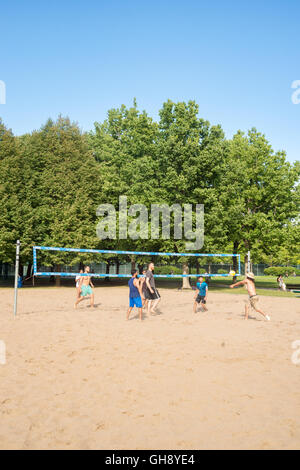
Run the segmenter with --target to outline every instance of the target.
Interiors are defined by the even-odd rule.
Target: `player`
[[[147,309],[148,303],[148,301],[146,297],[147,288],[146,277],[146,269],[144,269],[142,273],[143,275],[140,279],[140,285],[142,290],[143,308]]]
[[[207,299],[208,287],[207,283],[205,282],[203,277],[201,276],[200,276],[196,285],[197,289],[198,289],[198,293],[195,297],[194,304],[194,313],[198,312],[197,311],[197,304],[201,303],[200,304],[204,311],[208,311],[206,304]]]
[[[254,310],[264,316],[267,321],[270,321],[270,317],[263,312],[262,310],[257,307],[257,303],[259,299],[258,295],[256,294],[255,281],[255,277],[253,273],[252,272],[248,272],[245,279],[229,286],[232,288],[243,285],[247,288],[249,299],[248,303],[245,306],[245,320],[248,320],[249,311],[249,307],[253,308]]]
[[[129,317],[132,310],[135,306],[138,308],[139,316],[140,320],[142,320],[142,312],[143,300],[142,302],[143,297],[141,284],[137,278],[138,272],[137,270],[133,270],[131,279],[128,281],[129,289],[129,308],[127,312],[126,319],[127,320],[129,320]]]
[[[78,300],[80,297],[81,289],[80,282],[81,276],[76,276],[75,281],[76,285],[77,297]],[[83,273],[83,269],[80,269],[79,273],[81,274]]]
[[[85,276],[81,276],[79,283],[80,287],[80,297],[76,300],[75,304],[75,308],[77,308],[78,303],[82,301],[85,297],[90,296],[90,305],[91,307],[95,307],[94,302],[94,294],[92,288],[94,288],[94,286],[91,279],[91,276],[87,275],[90,273],[90,267],[85,265],[84,274],[88,274]]]
[[[148,267],[148,269],[146,273],[146,286],[147,284],[146,298],[148,301],[148,313],[150,313],[154,315],[157,313],[155,309],[160,301],[161,300],[160,295],[158,291],[155,286],[155,282],[153,273],[154,269],[154,264],[155,263],[151,262]],[[153,301],[153,305],[151,309],[151,307]]]

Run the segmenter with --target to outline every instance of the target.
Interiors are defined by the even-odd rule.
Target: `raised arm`
[[[240,281],[231,285],[230,284],[230,288],[233,288],[241,285],[245,285],[246,281],[247,280],[242,280],[244,281]]]

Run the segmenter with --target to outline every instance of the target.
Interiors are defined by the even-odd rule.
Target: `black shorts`
[[[147,289],[145,293],[145,298],[148,300],[156,300],[160,298],[160,295],[157,289],[156,288],[152,288],[153,292],[152,294],[148,288]]]
[[[199,293],[196,298],[196,302],[199,303],[207,304],[206,303],[205,296],[201,296]]]

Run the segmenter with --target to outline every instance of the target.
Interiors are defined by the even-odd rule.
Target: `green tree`
[[[233,246],[234,253],[243,253],[247,262],[247,252],[251,249],[252,261],[260,262],[282,245],[286,226],[299,212],[299,188],[297,184],[299,177],[299,164],[294,165],[288,162],[284,152],[274,152],[264,135],[253,129],[245,136],[242,132],[238,132],[228,144],[226,155],[220,174],[219,197],[222,209],[223,226]]]

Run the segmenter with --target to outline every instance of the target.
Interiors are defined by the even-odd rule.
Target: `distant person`
[[[158,291],[155,286],[155,282],[153,273],[154,269],[154,264],[155,263],[151,262],[148,267],[148,269],[146,273],[146,286],[147,284],[146,298],[148,301],[148,313],[155,314],[157,313],[155,309],[160,301],[161,300],[160,295]]]
[[[23,286],[23,278],[19,273],[17,281],[17,286],[18,288],[22,288]]]
[[[255,278],[253,273],[252,272],[248,272],[245,279],[229,286],[232,288],[243,285],[247,288],[249,299],[248,303],[245,306],[245,319],[248,320],[249,311],[249,307],[253,308],[256,311],[263,315],[267,321],[270,321],[270,317],[257,307],[257,303],[259,299],[258,295],[256,293],[255,282]]]
[[[208,289],[208,285],[207,284],[202,276],[199,276],[197,284],[196,282],[196,287],[198,290],[198,294],[196,294],[194,302],[194,306],[193,308],[195,314],[197,311],[197,305],[200,304],[204,311],[208,311],[207,307],[206,306]]]
[[[138,273],[138,271],[133,269],[131,278],[128,282],[129,288],[129,308],[127,312],[126,319],[127,320],[129,320],[129,317],[131,312],[134,307],[138,308],[139,316],[140,320],[142,320],[142,309],[143,305],[142,298],[143,298],[142,289],[140,282],[137,277]]]
[[[283,291],[286,291],[286,284],[284,282],[283,277],[282,275],[278,276],[277,281],[277,282],[279,286],[279,289]]]
[[[78,303],[85,299],[86,297],[90,296],[90,306],[94,308],[94,294],[92,288],[94,288],[94,286],[91,279],[91,276],[87,275],[90,273],[90,268],[89,266],[85,266],[84,271],[85,276],[81,276],[79,283],[80,289],[80,297],[76,300],[75,304],[75,308],[77,308]]]

